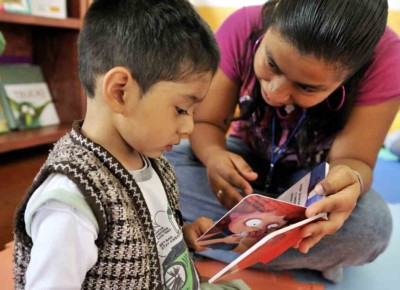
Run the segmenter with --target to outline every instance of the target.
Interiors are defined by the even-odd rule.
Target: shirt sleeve
[[[29,200],[24,216],[27,233],[31,236],[33,243],[30,259],[26,274],[26,284],[25,289],[80,289],[87,273],[97,261],[97,247],[95,243],[99,230],[97,221],[79,189],[67,176],[53,173],[38,187]]]
[[[361,81],[358,95],[355,101],[355,105],[371,105],[387,101],[393,99],[400,98],[400,39],[390,28],[386,28],[384,33],[374,52],[374,59]]]
[[[221,57],[220,68],[227,76],[230,79],[236,83],[241,83],[244,74],[245,66],[251,64],[251,53],[250,36],[253,30],[261,28],[261,12],[262,6],[250,6],[239,9],[229,16],[220,26],[216,33],[216,38],[220,47]]]
[[[97,246],[94,244],[97,237],[96,227],[85,215],[81,214],[69,206],[57,201],[48,201],[46,204],[36,211],[31,223],[31,229],[33,244],[31,252],[31,256],[26,275],[26,289],[81,289],[82,284],[87,273],[97,261]]]

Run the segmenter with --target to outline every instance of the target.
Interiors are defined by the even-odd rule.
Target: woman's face
[[[319,104],[341,85],[349,71],[343,69],[339,64],[333,63],[327,63],[312,56],[308,55],[302,55],[296,48],[283,38],[277,30],[270,28],[265,35],[256,51],[254,62],[254,68],[256,76],[260,83],[261,89],[261,93],[265,102],[272,106],[277,107],[292,104],[307,108]]]

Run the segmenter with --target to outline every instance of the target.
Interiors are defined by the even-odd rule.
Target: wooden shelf
[[[79,30],[82,25],[82,20],[77,18],[69,18],[63,19],[43,17],[31,15],[14,13],[0,12],[0,22],[7,23],[21,24],[25,25],[42,26],[60,28]]]
[[[21,154],[21,149],[30,148],[34,151],[37,146],[53,143],[69,131],[73,120],[82,119],[86,110],[86,99],[79,81],[78,68],[77,41],[80,30],[83,24],[83,19],[91,0],[66,0],[68,17],[64,19],[36,16],[28,14],[22,14],[6,12],[0,12],[0,30],[8,42],[2,55],[6,57],[28,59],[35,65],[40,66],[44,79],[48,85],[59,117],[61,121],[60,125],[22,131],[14,131],[0,134],[0,153],[4,153],[1,160],[3,161],[6,155],[13,156],[13,150],[17,154]]]
[[[59,125],[21,131],[14,131],[0,134],[0,153],[10,152],[10,151],[32,147],[45,144],[49,144],[54,142],[71,130],[71,124],[61,124]]]

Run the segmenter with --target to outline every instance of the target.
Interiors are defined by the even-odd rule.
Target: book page
[[[307,207],[311,204],[323,198],[323,196],[317,195],[313,190],[316,185],[325,178],[328,173],[329,167],[329,163],[323,162],[317,166],[310,172],[307,174],[295,184],[277,198],[277,199],[295,204],[302,206]]]

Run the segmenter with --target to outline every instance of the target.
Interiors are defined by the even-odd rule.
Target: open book
[[[309,218],[305,216],[306,207],[324,197],[313,192],[315,185],[325,178],[330,166],[325,162],[320,164],[276,199],[256,194],[248,195],[218,221],[197,240],[197,245],[211,248],[237,252],[242,254],[210,279],[208,283],[212,283],[221,278],[251,266],[259,262],[267,263],[298,243],[301,239],[300,230],[307,224],[319,220],[326,219],[327,215],[323,213]]]

